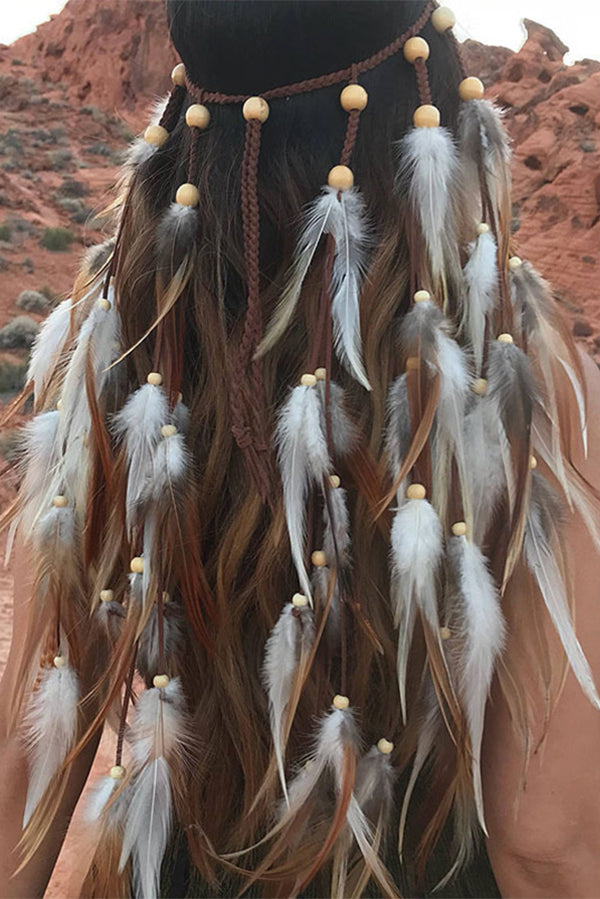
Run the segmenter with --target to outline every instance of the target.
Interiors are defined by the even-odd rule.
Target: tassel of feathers
[[[479,225],[481,230],[476,240],[469,248],[469,259],[464,268],[464,278],[466,295],[462,304],[460,331],[468,340],[472,348],[476,378],[481,374],[486,333],[494,307],[498,289],[497,252],[496,242],[487,225]]]

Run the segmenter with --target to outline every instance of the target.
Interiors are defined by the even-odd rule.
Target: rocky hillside
[[[40,318],[58,295],[68,292],[83,246],[99,241],[103,234],[102,210],[111,199],[122,154],[132,136],[144,125],[150,103],[169,88],[169,72],[176,58],[167,34],[162,3],[146,0],[70,0],[63,11],[31,34],[0,50],[0,326],[11,325],[0,330],[0,394],[5,393],[22,374],[27,345]],[[490,93],[506,110],[506,122],[514,144],[514,230],[520,253],[534,262],[555,285],[572,313],[574,330],[600,358],[600,300],[594,295],[599,266],[600,148],[600,63],[588,59],[569,67],[562,62],[566,48],[552,31],[527,21],[528,39],[519,53],[469,42],[464,47],[469,70],[482,76]]]

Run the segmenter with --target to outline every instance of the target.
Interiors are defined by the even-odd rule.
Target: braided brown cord
[[[461,46],[452,29],[448,29],[446,32],[449,40],[453,47],[462,79],[466,78],[466,69]]]
[[[385,47],[366,59],[340,70],[320,76],[267,90],[260,95],[263,99],[270,100],[283,98],[309,92],[346,81],[373,69],[402,49],[407,40],[420,32],[427,22],[436,6],[435,0],[429,0],[419,18],[399,37]],[[186,72],[187,87],[191,95],[196,99],[201,92],[205,103],[226,104],[242,103],[248,98],[248,94],[226,94],[218,92],[203,91],[189,80]]]
[[[423,105],[432,105],[432,96],[429,81],[426,61],[421,58],[417,58],[414,63],[416,77],[420,104]]]
[[[167,131],[171,132],[177,123],[179,118],[185,97],[187,92],[185,87],[180,85],[175,85],[169,97],[169,99],[159,122],[160,126],[164,127]]]

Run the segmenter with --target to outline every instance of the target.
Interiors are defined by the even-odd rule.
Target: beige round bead
[[[157,688],[165,688],[169,684],[170,678],[165,674],[159,674],[154,676],[153,681],[153,686]]]
[[[439,33],[443,33],[448,30],[454,27],[456,23],[456,17],[452,10],[448,7],[442,6],[434,10],[431,17],[431,21],[434,27]]]
[[[270,111],[268,103],[261,97],[254,96],[249,98],[244,102],[242,110],[243,117],[246,121],[257,120],[263,123],[268,119]]]
[[[104,589],[100,591],[99,597],[102,602],[109,602],[113,601],[114,597],[114,591],[111,589]]]
[[[403,52],[406,59],[409,63],[413,63],[418,59],[428,60],[430,49],[426,40],[421,37],[417,36],[408,39],[404,45]]]
[[[349,167],[342,165],[336,165],[329,171],[328,178],[328,185],[333,188],[342,192],[352,188],[354,184],[354,175],[352,171]]]
[[[306,373],[301,376],[300,381],[300,385],[308,387],[313,387],[317,384],[317,379],[315,375],[310,373]]]
[[[150,372],[147,377],[147,383],[156,386],[161,386],[163,381],[162,376],[159,372]]]
[[[407,499],[412,500],[421,500],[425,499],[427,494],[426,489],[424,485],[417,483],[409,485],[406,491],[406,495]]]
[[[97,306],[101,309],[105,311],[109,311],[111,309],[111,305],[110,301],[106,298],[103,297],[97,300]]]
[[[531,470],[535,470],[537,468],[538,464],[537,457],[536,459],[535,455],[530,455],[529,460],[529,467]]]
[[[450,629],[446,626],[441,626],[440,629],[439,634],[440,632],[440,638],[443,640],[447,640],[451,637],[451,633]]]
[[[311,560],[313,565],[317,567],[323,567],[327,564],[327,560],[325,554],[322,550],[315,550],[311,555]]]
[[[350,84],[343,89],[340,95],[340,102],[343,109],[348,112],[355,110],[362,111],[367,106],[368,100],[368,95],[366,90],[359,84]]]
[[[162,600],[163,604],[167,604],[171,602],[171,597],[169,593],[167,591],[163,591],[162,596]]]
[[[329,484],[331,488],[336,489],[340,487],[341,481],[339,476],[335,474],[334,474],[329,477]]]
[[[317,380],[324,381],[326,380],[327,376],[327,371],[325,368],[321,367],[315,370],[314,374]]]
[[[477,378],[472,381],[471,385],[471,389],[476,395],[482,396],[486,393],[487,387],[487,380],[484,378]]]
[[[436,106],[426,104],[418,107],[413,114],[413,123],[416,128],[429,128],[438,127],[440,124],[440,113]]]
[[[162,126],[156,124],[152,124],[147,127],[143,135],[145,142],[152,146],[159,148],[165,144],[169,137],[169,132]]]
[[[66,667],[67,662],[64,656],[60,655],[56,655],[53,659],[53,663],[54,667],[58,669]]]
[[[178,204],[187,207],[196,207],[199,202],[199,193],[196,186],[190,183],[183,183],[177,190],[175,199]]]
[[[173,69],[171,73],[171,79],[174,85],[181,86],[185,86],[186,80],[186,76],[185,67],[183,63],[178,63]]]
[[[466,536],[467,532],[467,526],[464,521],[460,521],[453,524],[451,528],[453,535],[459,537]]]
[[[497,341],[504,344],[513,344],[514,342],[512,335],[508,333],[502,333],[497,337]]]
[[[109,776],[115,780],[122,780],[125,775],[126,770],[123,766],[119,765],[115,765],[110,768]]]
[[[333,697],[332,704],[336,709],[340,710],[344,710],[348,708],[350,704],[349,697],[339,694],[337,694]]]
[[[63,400],[59,399],[56,404],[56,410],[59,411],[62,409],[62,401]]]
[[[144,562],[142,557],[135,557],[131,559],[130,565],[130,569],[132,573],[138,574],[142,574],[144,569]]]
[[[419,290],[415,293],[413,298],[415,303],[425,302],[431,300],[431,296],[429,292],[425,290]]]
[[[515,256],[510,257],[508,262],[508,266],[511,271],[515,271],[522,266],[522,262],[521,258],[515,255]]]
[[[169,438],[177,434],[177,427],[172,424],[168,424],[162,426],[160,430],[162,437]]]
[[[475,100],[481,100],[484,96],[484,86],[480,79],[473,76],[469,76],[461,81],[458,89],[460,98],[464,101]]]
[[[303,594],[299,593],[295,593],[292,598],[292,603],[294,606],[299,608],[307,606],[308,602],[307,597]]]
[[[394,744],[385,738],[381,738],[377,744],[377,748],[382,754],[387,755],[391,753],[394,747]]]
[[[478,235],[483,235],[481,234],[489,233],[490,229],[489,225],[486,223],[483,222],[479,223],[476,230]]]
[[[64,508],[68,506],[68,501],[66,496],[62,495],[56,495],[52,501],[52,505],[56,508]]]
[[[193,104],[187,108],[185,116],[186,124],[190,127],[196,128],[203,130],[207,128],[210,122],[210,112],[208,108],[201,104]]]
[[[408,357],[406,360],[405,367],[407,371],[415,371],[419,370],[420,366],[420,361],[418,357]]]

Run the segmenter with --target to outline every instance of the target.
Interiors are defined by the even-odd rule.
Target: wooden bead
[[[448,7],[442,6],[434,10],[431,17],[431,21],[434,27],[439,33],[443,33],[448,30],[454,27],[456,23],[456,18],[452,10]]]
[[[535,470],[537,468],[538,464],[537,458],[533,455],[530,455],[529,460],[529,467],[531,470]]]
[[[314,374],[317,380],[324,381],[326,380],[327,375],[327,371],[325,368],[321,367],[315,370]]]
[[[317,379],[315,375],[310,373],[306,373],[301,376],[300,381],[300,385],[308,387],[313,387],[317,384]]]
[[[502,333],[497,337],[497,341],[504,344],[513,344],[514,342],[512,335],[508,333]]]
[[[451,633],[450,629],[446,626],[441,626],[440,629],[439,634],[440,632],[440,637],[442,640],[446,640],[450,638],[451,637]]]
[[[58,669],[66,667],[67,662],[64,656],[60,655],[56,655],[53,659],[53,663],[54,667]]]
[[[409,485],[406,491],[406,495],[407,499],[412,500],[422,500],[426,498],[426,489],[424,485],[417,483]]]
[[[427,104],[418,107],[413,114],[413,122],[415,127],[420,128],[426,127],[427,128],[438,127],[440,124],[440,112],[435,106]]]
[[[156,386],[162,386],[162,375],[158,372],[150,372],[147,377],[147,383]]]
[[[300,593],[295,593],[292,598],[292,603],[294,606],[299,608],[304,607],[308,604],[308,600],[306,596]]]
[[[521,258],[515,255],[515,256],[510,257],[508,262],[508,266],[511,271],[516,271],[522,266],[522,262]]]
[[[260,97],[255,96],[247,99],[243,105],[242,112],[243,116],[246,121],[257,120],[263,123],[268,119],[270,111],[267,101]]]
[[[477,378],[472,381],[471,385],[471,389],[476,395],[482,396],[486,393],[487,387],[487,380],[483,378]]]
[[[100,591],[99,597],[102,602],[109,602],[113,601],[114,597],[114,591],[111,589],[104,589]]]
[[[394,747],[393,743],[382,737],[377,744],[377,748],[382,754],[387,755],[391,753]]]
[[[328,178],[328,185],[333,188],[342,192],[352,188],[354,184],[354,176],[352,171],[349,167],[342,165],[336,165],[329,171]]]
[[[210,112],[208,108],[201,104],[192,104],[186,111],[185,117],[186,123],[189,127],[197,128],[203,130],[207,128],[210,122]]]
[[[177,427],[172,424],[168,424],[162,426],[160,430],[162,437],[169,438],[177,434]]]
[[[130,563],[130,569],[132,573],[138,574],[142,574],[144,569],[144,563],[143,558],[139,557],[133,557]]]
[[[97,300],[97,306],[101,309],[105,311],[109,311],[111,309],[111,305],[110,301],[106,298],[103,297]]]
[[[453,524],[451,528],[453,535],[459,537],[466,536],[467,532],[467,526],[464,521],[460,521]]]
[[[112,778],[116,780],[122,780],[126,772],[126,770],[123,766],[119,765],[115,765],[110,768],[109,775]]]
[[[177,190],[175,199],[178,204],[187,207],[196,207],[199,202],[199,192],[195,185],[188,183],[183,183]]]
[[[171,602],[171,598],[170,594],[166,591],[162,591],[162,600],[163,604],[167,604]]]
[[[165,674],[159,674],[154,676],[153,681],[153,686],[160,689],[165,687],[169,684],[170,678]]]
[[[68,501],[66,496],[62,495],[56,495],[52,500],[52,505],[56,508],[64,508],[68,506]]]
[[[173,69],[171,73],[171,79],[174,85],[181,86],[185,86],[186,80],[186,76],[185,67],[183,63],[178,63]]]
[[[481,100],[484,96],[484,86],[480,79],[473,76],[469,76],[461,81],[458,89],[460,98],[464,101],[475,100]]]
[[[340,487],[341,481],[339,476],[335,474],[334,474],[329,477],[329,484],[331,488],[336,489]]]
[[[350,704],[348,697],[340,694],[336,694],[333,698],[332,704],[336,709],[340,710],[344,710],[348,708]]]
[[[487,223],[481,222],[483,223],[479,223],[476,230],[478,235],[483,235],[481,234],[489,233],[490,229],[489,225]]]
[[[62,409],[62,401],[63,400],[59,399],[56,404],[56,410],[59,411]]]
[[[418,357],[408,357],[406,360],[405,367],[406,371],[418,371],[420,367],[420,361]]]
[[[327,560],[325,554],[322,550],[316,550],[312,552],[311,558],[312,564],[317,567],[323,567],[327,564]]]
[[[431,296],[429,292],[425,290],[418,290],[414,295],[413,299],[415,303],[425,302],[431,300]]]
[[[343,89],[340,95],[340,102],[343,109],[348,112],[355,110],[362,111],[366,106],[368,102],[368,95],[366,90],[359,84],[350,84]]]
[[[409,63],[413,63],[418,59],[428,60],[430,49],[426,40],[421,37],[416,36],[408,39],[404,45],[403,52],[406,59]]]
[[[156,124],[152,124],[147,127],[143,135],[145,142],[152,146],[159,148],[165,144],[169,137],[169,133],[163,126]]]

